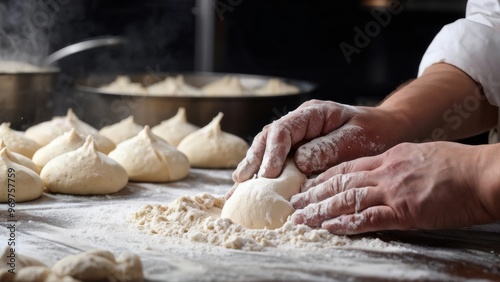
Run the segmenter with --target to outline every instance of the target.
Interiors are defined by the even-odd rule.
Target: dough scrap
[[[71,108],[69,108],[66,116],[58,116],[54,117],[49,121],[42,122],[27,129],[25,135],[35,141],[41,146],[45,146],[57,137],[74,128],[78,133],[84,136],[91,135],[100,151],[106,154],[115,148],[115,144],[107,138],[99,133],[97,129],[82,121],[75,115]]]
[[[221,131],[220,122],[224,114],[220,112],[209,124],[185,137],[179,144],[177,148],[187,156],[192,166],[202,168],[235,168],[240,161],[244,158],[249,147],[247,142],[238,136]]]
[[[284,82],[280,79],[275,78],[271,78],[261,87],[257,88],[251,92],[257,95],[273,95],[288,94],[292,94],[300,92],[300,90],[298,87]]]
[[[130,116],[117,123],[110,125],[104,127],[99,130],[99,133],[104,136],[111,140],[114,144],[118,144],[137,135],[141,131],[143,127],[141,125],[134,123],[134,116]]]
[[[202,92],[206,95],[211,96],[237,96],[242,95],[246,93],[246,89],[242,85],[239,77],[227,75],[223,77],[207,84],[201,88]]]
[[[175,77],[167,77],[163,80],[147,87],[148,94],[153,95],[159,96],[164,95],[181,95],[188,96],[186,95],[198,96],[202,95],[201,90],[184,82],[184,75],[178,75]]]
[[[165,140],[170,144],[177,147],[181,140],[191,133],[199,129],[199,127],[187,122],[186,111],[184,107],[180,107],[175,115],[169,119],[163,121],[159,124],[153,127],[152,128],[152,132]]]
[[[131,82],[130,77],[122,75],[123,76],[117,76],[115,80],[108,84],[100,87],[98,89],[103,92],[115,93],[126,94],[147,94],[147,89],[140,83]]]
[[[10,128],[10,123],[6,122],[0,125],[0,139],[2,139],[5,146],[9,148],[10,151],[18,153],[23,155],[29,158],[31,158],[36,151],[40,148],[40,145],[32,139],[27,136],[21,132],[14,130]]]
[[[40,170],[38,166],[29,158],[21,154],[8,150],[7,151],[7,155],[9,159],[34,171],[38,174],[40,173]],[[1,138],[0,140],[0,150],[6,147]]]
[[[7,148],[0,149],[0,202],[5,203],[9,202],[9,199],[14,199],[16,203],[30,201],[39,198],[42,194],[44,190],[44,185],[38,173],[27,167],[14,161],[11,157],[12,157]],[[10,196],[14,194],[14,198]]]
[[[85,142],[85,138],[76,132],[74,128],[69,131],[60,136],[59,136],[54,139],[48,144],[36,151],[32,158],[37,167],[41,169],[52,159],[62,154],[73,151],[81,147]]]
[[[254,178],[239,184],[232,195],[226,202],[221,213],[221,218],[228,218],[244,227],[252,229],[274,229],[282,227],[289,217],[295,210],[289,201],[292,196],[300,192],[300,188],[302,184],[306,179],[305,175],[297,169],[293,160],[287,160],[280,176],[276,179],[264,178]]]
[[[108,156],[122,165],[126,170],[131,181],[158,182],[164,182],[180,180],[188,175],[190,170],[190,166],[188,158],[181,152],[161,138],[152,133],[149,126],[145,126],[143,130],[136,136],[119,144],[116,149],[110,152]]]
[[[92,136],[88,136],[84,145],[76,150],[60,155],[50,160],[43,168],[40,175],[48,191],[56,193],[85,195],[94,194],[108,194],[116,192],[125,187],[128,182],[128,178],[126,170],[117,162],[104,154],[96,150]]]

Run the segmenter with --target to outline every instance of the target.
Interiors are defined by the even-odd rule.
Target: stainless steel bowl
[[[237,135],[249,141],[267,124],[294,109],[303,102],[308,99],[308,95],[316,88],[315,84],[305,81],[281,78],[285,82],[296,86],[300,89],[299,93],[270,96],[225,96],[221,97],[179,96],[148,96],[106,93],[99,90],[100,86],[108,84],[116,79],[117,75],[94,75],[76,80],[75,88],[69,105],[82,120],[97,128],[117,122],[133,114],[137,124],[154,126],[176,114],[179,107],[185,107],[188,121],[201,127],[207,124],[220,112],[225,113],[220,126],[223,130]],[[130,77],[132,82],[140,82],[147,86],[155,82],[162,80],[168,76],[183,75],[186,83],[198,87],[227,75],[237,76],[246,81],[258,84],[262,84],[272,77],[254,75],[223,73],[174,73],[148,74],[143,73],[139,74],[123,74]]]
[[[52,116],[52,107],[53,101],[52,96],[55,79],[59,72],[56,68],[51,68],[40,72],[24,73],[0,73],[0,123],[5,122],[10,122],[13,129],[20,130],[24,130],[30,126],[48,119]]]

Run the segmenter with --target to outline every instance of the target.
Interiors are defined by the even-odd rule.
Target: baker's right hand
[[[301,105],[297,109],[268,125],[255,137],[251,146],[244,158],[233,173],[233,179],[236,183],[240,183],[251,178],[256,174],[260,177],[274,178],[279,176],[286,159],[292,148],[296,148],[294,157],[297,167],[304,173],[308,175],[321,172],[341,162],[365,156],[378,154],[403,141],[402,124],[396,115],[386,110],[374,107],[358,107],[341,104],[329,101],[311,100]]]

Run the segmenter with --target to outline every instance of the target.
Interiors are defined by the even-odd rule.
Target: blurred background
[[[1,55],[8,53],[21,57],[25,53],[36,54],[38,59],[67,45],[92,37],[106,35],[120,35],[129,38],[128,45],[81,53],[62,60],[59,65],[65,74],[60,81],[60,98],[64,96],[64,86],[71,84],[73,78],[88,74],[126,72],[208,71],[234,73],[258,74],[307,80],[317,83],[318,87],[308,98],[325,99],[357,105],[374,105],[401,84],[416,76],[420,60],[428,45],[442,26],[464,16],[466,0],[437,0],[389,1],[375,0],[329,1],[309,0],[119,0],[54,0],[28,1],[0,0]],[[463,141],[469,143],[483,143],[487,138],[483,135]],[[16,32],[31,36],[11,37]],[[61,113],[66,109],[55,109]]]

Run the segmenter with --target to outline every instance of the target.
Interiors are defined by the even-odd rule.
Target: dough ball
[[[167,77],[163,80],[147,87],[148,94],[161,96],[162,95],[180,95],[199,96],[202,94],[201,90],[185,83],[183,75],[178,75],[175,77]]]
[[[115,160],[123,166],[126,170],[130,180],[134,181],[155,182],[162,182],[175,181],[184,178],[189,174],[190,166],[188,158],[181,152],[161,138],[152,133],[149,126],[145,126],[144,128],[137,136],[118,144],[116,149],[109,153],[109,157]]]
[[[48,121],[40,123],[31,127],[26,130],[25,135],[35,141],[41,146],[45,146],[57,137],[72,129],[74,129],[80,134],[84,136],[91,135],[100,151],[106,154],[115,148],[115,144],[110,140],[99,133],[95,128],[78,119],[70,107],[66,116],[57,116]]]
[[[147,90],[143,87],[141,83],[138,83],[132,82],[128,76],[117,76],[117,78],[112,82],[106,85],[99,87],[99,90],[103,92],[113,93],[126,94],[136,94],[134,95],[143,94],[147,94]]]
[[[76,194],[82,195],[95,194],[108,194],[116,192],[122,189],[127,184],[128,180],[127,173],[121,165],[101,152],[97,152],[93,139],[90,135],[83,146],[76,150],[58,156],[49,161],[43,168],[40,175],[45,185],[47,190],[55,193]]]
[[[199,127],[187,122],[186,111],[184,107],[180,107],[177,112],[175,116],[167,120],[162,121],[161,123],[153,127],[152,128],[152,132],[165,140],[170,144],[177,147],[181,140],[191,133],[199,129]]]
[[[80,282],[80,280],[77,280],[69,276],[62,276],[52,272],[50,268],[43,266],[28,266],[18,270],[14,276],[6,271],[6,275],[0,270],[0,281],[7,282],[60,282]],[[10,280],[11,277],[14,280]]]
[[[261,95],[273,95],[292,94],[297,93],[301,90],[300,89],[294,85],[288,84],[279,79],[275,78],[271,78],[261,87],[258,88],[252,91],[254,94]]]
[[[36,151],[40,148],[40,145],[32,139],[20,132],[14,130],[10,128],[10,123],[2,123],[0,126],[0,138],[3,142],[5,146],[9,148],[10,151],[18,153],[23,155],[29,158],[31,158]]]
[[[102,135],[106,137],[111,140],[114,144],[118,144],[137,135],[141,131],[143,127],[139,125],[134,122],[134,116],[130,116],[117,123],[104,127],[98,132]]]
[[[38,166],[29,158],[21,154],[13,152],[9,150],[7,150],[7,155],[9,159],[34,171],[38,174],[40,173],[40,170]],[[0,150],[6,147],[2,140],[0,138]]]
[[[54,139],[48,144],[36,151],[32,158],[33,162],[41,169],[52,159],[62,154],[73,151],[81,147],[85,142],[85,138],[77,133],[76,133],[75,129],[71,129],[70,131],[63,134],[64,135],[59,136]]]
[[[244,158],[249,147],[245,140],[235,135],[221,131],[220,122],[224,114],[219,113],[209,124],[185,137],[179,144],[177,148],[187,156],[192,166],[200,168],[235,168],[240,161]]]
[[[0,202],[5,203],[9,202],[9,199],[13,199],[17,203],[34,200],[40,197],[44,190],[44,185],[39,175],[34,171],[14,161],[9,157],[9,153],[7,148],[0,149]],[[14,198],[9,195],[14,195]]]
[[[305,175],[300,172],[296,167],[293,160],[288,160],[280,176],[276,179],[266,178],[254,178],[239,184],[231,196],[226,202],[221,213],[221,218],[228,218],[244,227],[252,229],[275,229],[281,227],[287,220],[290,215],[295,211],[289,201],[292,196],[300,192],[300,188],[302,184],[306,179]]]
[[[237,96],[245,94],[246,90],[241,83],[240,79],[236,76],[231,76],[228,75],[209,83],[202,87],[202,92],[209,96]]]

